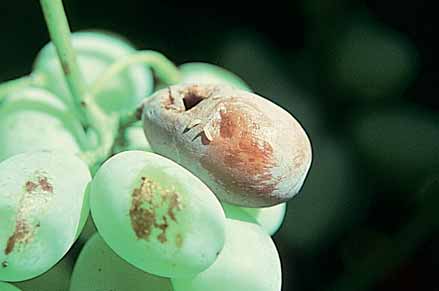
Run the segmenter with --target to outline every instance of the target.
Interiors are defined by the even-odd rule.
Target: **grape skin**
[[[23,290],[19,289],[16,287],[10,284],[3,282],[0,281],[0,290],[3,291],[21,291]]]
[[[241,207],[225,203],[222,203],[227,218],[236,219],[249,222],[253,222],[259,224],[264,231],[268,234],[272,236],[278,231],[282,224],[285,217],[286,211],[286,202],[275,206],[262,208],[249,208]]]
[[[0,163],[0,280],[16,282],[33,278],[45,272],[55,265],[66,253],[72,245],[80,230],[82,217],[87,216],[89,209],[84,207],[84,198],[86,187],[91,178],[87,165],[76,156],[59,153],[43,152],[35,152],[16,155]]]
[[[177,164],[156,154],[137,151],[129,151],[114,156],[103,165],[96,175],[91,187],[90,202],[93,218],[99,232],[112,249],[123,258],[140,269],[153,274],[166,277],[193,275],[204,270],[214,262],[224,245],[224,213],[218,200],[207,186],[189,172]]]
[[[129,264],[113,252],[107,245],[99,234],[95,234],[86,244],[82,250],[80,255],[75,265],[71,280],[70,291],[98,291],[103,290],[126,291],[136,291],[140,290],[149,291],[172,291],[172,287],[169,279],[155,276],[142,271]]]
[[[73,267],[72,264],[72,258],[69,252],[66,256],[47,272],[35,278],[28,280],[14,283],[15,286],[25,291],[67,291],[69,287],[69,282]]]
[[[124,139],[122,143],[116,144],[114,152],[119,153],[124,151],[135,150],[143,151],[152,152],[152,150],[147,139],[146,139],[141,122],[138,122],[133,125],[127,128],[124,133]]]
[[[15,93],[7,97],[0,109],[0,139],[1,143],[0,152],[0,161],[19,153],[42,150],[47,150],[62,151],[68,153],[77,153],[81,151],[79,143],[85,139],[84,133],[80,124],[73,115],[66,111],[65,107],[55,96],[44,90],[33,88],[26,88]]]
[[[172,278],[171,280],[175,291],[222,291],[226,290],[241,291],[281,291],[281,266],[278,252],[271,238],[256,224],[231,219],[227,219],[226,224],[226,240],[224,248],[222,252],[215,263],[205,271],[191,278]]]

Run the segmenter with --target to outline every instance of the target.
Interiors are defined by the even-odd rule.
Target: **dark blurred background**
[[[287,215],[282,230],[274,237],[282,259],[284,279],[283,290],[438,290],[439,250],[439,100],[436,89],[439,81],[434,53],[439,49],[436,39],[434,1],[393,1],[310,0],[255,2],[249,4],[237,1],[158,1],[64,0],[72,30],[103,29],[123,35],[139,48],[161,51],[177,64],[195,61],[209,62],[225,67],[242,77],[255,91],[288,109],[303,124],[313,142],[314,158],[312,169],[301,194],[289,202]],[[38,51],[49,39],[37,1],[0,1],[0,81],[27,74]]]

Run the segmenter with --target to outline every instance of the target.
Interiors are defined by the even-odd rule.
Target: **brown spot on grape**
[[[212,140],[206,154],[201,160],[202,166],[211,173],[212,177],[227,190],[233,193],[252,193],[259,196],[269,196],[276,188],[278,181],[272,177],[272,170],[276,165],[271,144],[262,137],[261,124],[264,124],[264,117],[255,108],[241,104],[237,104],[225,101],[219,104],[219,113],[220,119],[213,124],[218,128],[218,136]]]
[[[3,269],[4,268],[8,267],[8,262],[7,261],[3,261],[2,264]]]
[[[159,229],[161,230],[161,232],[157,237],[157,238],[161,243],[165,243],[167,240],[166,231],[169,225],[167,222],[167,220],[166,216],[162,216],[162,219],[164,222],[160,224],[159,223],[155,223],[154,226]]]
[[[152,227],[154,224],[155,219],[154,215],[151,211],[139,208],[135,206],[131,208],[130,213],[132,227],[136,234],[137,238],[142,239],[148,239],[149,236],[151,232]]]
[[[181,203],[178,195],[174,192],[173,193],[169,193],[169,205],[167,213],[172,220],[176,222],[176,217],[175,210],[179,210],[181,206]]]
[[[29,241],[31,232],[31,228],[27,225],[25,221],[17,221],[14,233],[9,237],[7,243],[6,247],[4,251],[5,255],[8,255],[14,250],[16,243],[25,243]]]
[[[176,243],[176,246],[179,248],[181,248],[183,243],[183,239],[181,234],[177,234],[175,239]]]
[[[18,244],[28,244],[33,238],[37,230],[40,226],[40,222],[35,219],[41,211],[44,211],[48,203],[51,200],[54,188],[47,177],[41,173],[36,172],[31,176],[33,177],[24,183],[24,192],[18,203],[17,211],[15,219],[16,222],[14,231],[8,238],[4,251],[5,255],[8,255],[15,250]]]
[[[164,189],[158,184],[151,180],[145,177],[141,177],[141,183],[139,187],[134,189],[132,195],[132,201],[130,211],[131,225],[138,239],[143,239],[148,241],[154,229],[156,229],[161,232],[156,237],[160,243],[164,243],[168,241],[167,235],[167,231],[169,227],[168,218],[177,223],[176,211],[181,210],[181,203],[179,194],[175,191]]]
[[[34,191],[38,186],[37,184],[31,181],[27,181],[25,184],[25,186],[26,192],[30,193]]]
[[[158,235],[157,238],[162,244],[168,241],[167,240],[166,234],[164,229],[163,232]]]
[[[40,177],[39,180],[39,184],[41,188],[43,191],[53,193],[53,187],[48,181],[47,177]]]
[[[71,71],[70,70],[70,66],[65,61],[61,61],[61,65],[64,73],[65,75],[69,75]]]

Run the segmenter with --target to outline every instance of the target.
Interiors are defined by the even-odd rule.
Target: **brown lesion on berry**
[[[181,248],[183,243],[183,238],[181,234],[177,234],[175,238],[176,246],[179,248]]]
[[[163,243],[167,242],[167,238],[166,231],[168,229],[169,225],[167,221],[167,217],[166,216],[162,216],[163,223],[159,223],[155,222],[154,225],[157,228],[161,230],[161,232],[157,237],[158,240],[162,243]]]
[[[53,185],[49,182],[47,177],[40,177],[38,183],[42,190],[46,192],[53,193]]]
[[[38,186],[39,185],[31,181],[27,181],[25,184],[25,188],[27,193],[30,193],[34,191]]]
[[[235,193],[253,193],[259,196],[266,196],[273,192],[276,188],[278,181],[273,177],[272,170],[277,164],[273,152],[273,147],[262,135],[261,126],[270,126],[264,124],[264,117],[255,108],[231,101],[225,101],[218,104],[219,118],[213,122],[217,132],[216,136],[209,144],[206,155],[201,160],[202,165],[213,176],[218,183],[222,185],[229,191]]]
[[[33,231],[32,226],[28,225],[26,221],[17,221],[14,233],[8,239],[6,247],[4,251],[5,255],[8,255],[14,250],[16,243],[22,243],[24,244],[29,242],[32,238]]]
[[[132,228],[137,238],[149,241],[154,231],[159,232],[156,235],[156,239],[161,243],[166,243],[168,240],[168,236],[167,232],[170,225],[170,220],[177,222],[177,211],[182,210],[182,205],[179,193],[173,190],[165,189],[152,180],[146,177],[141,177],[141,181],[140,186],[134,189],[132,193],[132,201],[129,213],[131,221]]]
[[[17,247],[17,245],[23,245],[29,243],[34,237],[37,231],[40,226],[40,222],[36,218],[41,211],[44,211],[53,194],[54,188],[46,174],[36,172],[29,180],[24,183],[23,188],[24,192],[18,204],[17,212],[15,220],[16,222],[14,231],[7,241],[4,251],[5,255],[8,255],[14,251]]]
[[[1,263],[1,264],[3,268],[7,268],[9,264],[8,261],[7,262],[6,260]]]

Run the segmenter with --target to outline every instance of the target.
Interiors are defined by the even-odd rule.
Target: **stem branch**
[[[77,62],[75,50],[73,48],[70,37],[70,30],[69,26],[62,2],[61,0],[40,0],[43,12],[47,25],[51,39],[56,49],[68,85],[74,100],[80,119],[86,128],[88,125],[88,121],[85,110],[80,108],[86,107],[85,99],[86,91],[86,85]]]
[[[179,83],[181,79],[181,74],[177,67],[168,59],[163,55],[154,51],[138,51],[119,60],[111,65],[95,82],[90,91],[91,95],[94,95],[100,91],[113,77],[134,64],[142,63],[151,67],[161,81],[169,85]]]
[[[118,128],[118,118],[114,116],[108,116],[97,106],[92,97],[87,91],[87,87],[77,62],[75,50],[72,45],[70,34],[70,30],[62,2],[62,0],[40,0],[42,8],[51,38],[57,52],[65,76],[74,101],[75,107],[85,128],[92,128],[97,133],[98,139],[98,144],[95,148],[81,154],[81,157],[88,163],[91,168],[104,160],[111,154],[111,150]]]

